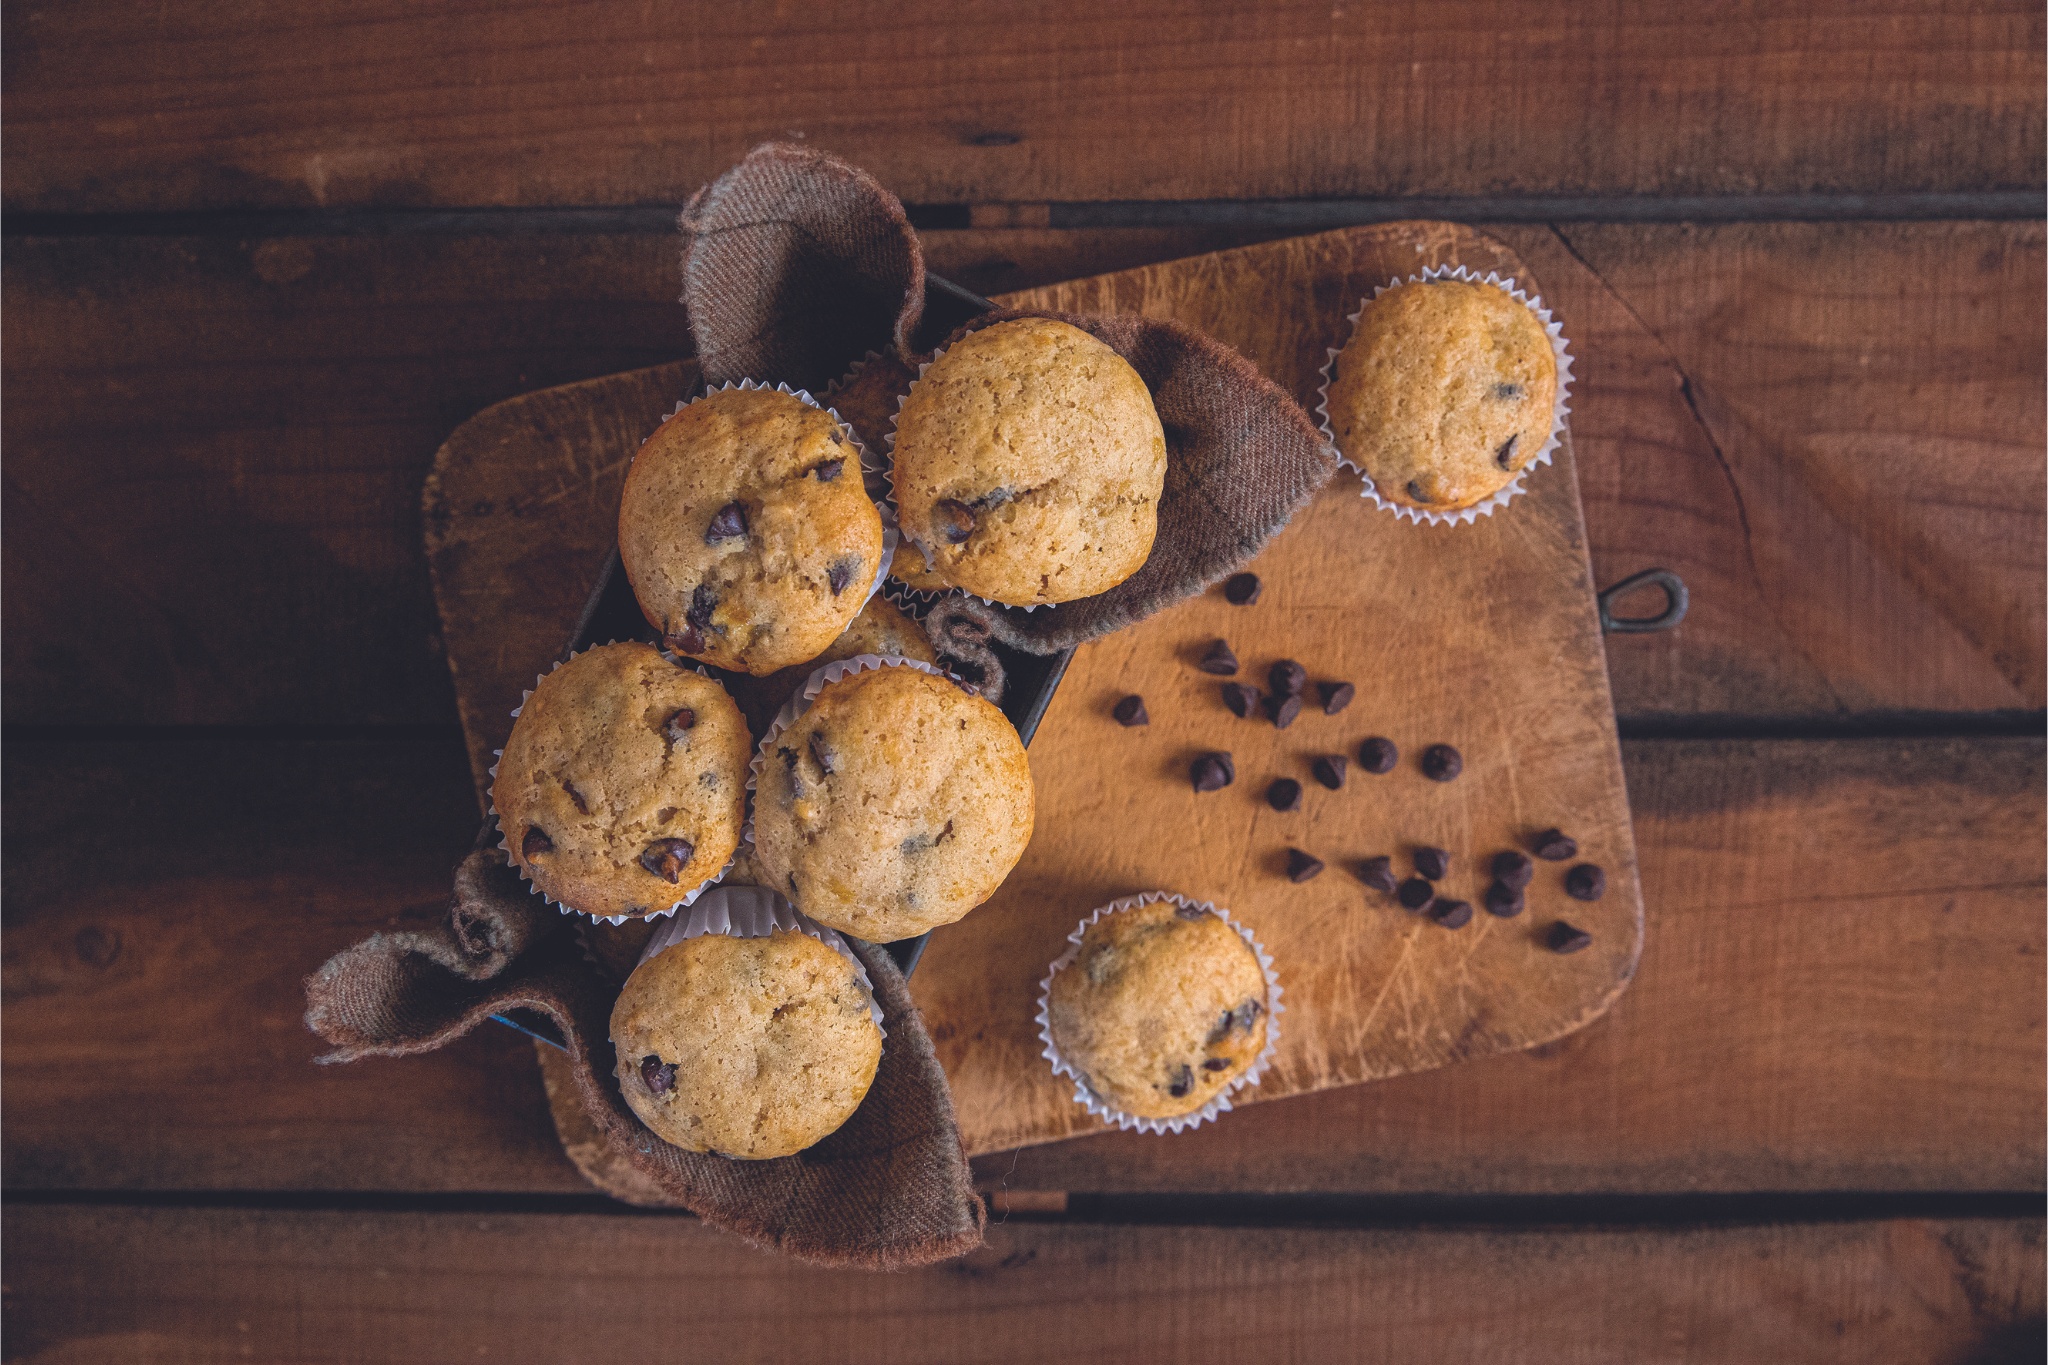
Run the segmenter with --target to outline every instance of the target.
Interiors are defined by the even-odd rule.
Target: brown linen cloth
[[[797,1156],[756,1163],[682,1152],[652,1135],[627,1109],[615,1084],[607,1023],[618,985],[582,954],[564,918],[506,867],[493,821],[458,870],[448,925],[436,931],[378,935],[337,955],[307,982],[309,1026],[335,1046],[327,1062],[435,1050],[498,1012],[529,1008],[562,1030],[579,1107],[608,1150],[664,1198],[764,1246],[819,1264],[881,1268],[912,1267],[961,1254],[980,1244],[985,1211],[974,1194],[944,1076],[901,974],[885,951],[856,943],[884,1012],[888,1038],[874,1086],[842,1130]],[[888,416],[916,368],[912,342],[925,306],[923,256],[900,203],[862,172],[806,148],[768,144],[692,198],[682,216],[684,301],[707,385],[747,378],[825,390],[866,356],[877,355],[837,400],[873,451],[884,449]],[[926,622],[937,650],[999,688],[990,637],[1046,654],[1108,632],[1201,590],[1248,560],[1335,469],[1305,413],[1234,351],[1174,323],[1131,317],[1065,317],[1121,352],[1151,387],[1168,439],[1168,473],[1155,548],[1144,569],[1108,594],[1027,614],[949,595]]]

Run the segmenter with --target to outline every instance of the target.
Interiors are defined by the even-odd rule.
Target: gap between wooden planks
[[[183,210],[238,206],[540,206],[662,203],[713,177],[764,137],[793,137],[853,159],[910,202],[1299,198],[1368,194],[1578,193],[1659,194],[1992,189],[2039,186],[2043,145],[2041,12],[2016,0],[1896,0],[1861,6],[1818,0],[1726,11],[1674,1],[1533,8],[1501,0],[1434,8],[1289,2],[1200,13],[1158,2],[1106,7],[1073,0],[1016,13],[919,1],[876,11],[692,5],[679,14],[626,6],[374,7],[331,18],[239,0],[175,0],[149,8],[18,8],[7,19],[8,210]]]
[[[13,1206],[7,1209],[9,1353],[19,1359],[141,1358],[170,1362],[248,1355],[271,1361],[620,1360],[671,1354],[682,1339],[692,1360],[809,1361],[827,1339],[835,1361],[1025,1362],[1088,1357],[1139,1362],[1509,1360],[1534,1364],[1605,1360],[1892,1362],[2039,1358],[2043,1238],[2035,1220],[1904,1221],[1647,1231],[1368,1231],[995,1224],[983,1249],[941,1268],[887,1276],[807,1269],[745,1249],[692,1221],[673,1217],[361,1214]]]
[[[1606,1020],[1551,1049],[1246,1109],[1171,1142],[1122,1134],[989,1157],[977,1167],[986,1183],[1019,1189],[1515,1193],[1800,1190],[2010,1190],[2039,1188],[2043,1151],[2043,747],[2037,739],[1634,742],[1624,746],[1652,934],[1637,982]],[[262,739],[11,743],[4,777],[5,931],[0,1016],[8,1110],[0,1179],[10,1189],[522,1191],[588,1192],[556,1144],[526,1039],[493,1026],[436,1055],[315,1068],[319,1042],[302,1027],[302,980],[326,955],[372,931],[425,922],[444,913],[450,868],[467,846],[474,810],[459,737],[439,741],[288,743]]]
[[[524,391],[665,360],[687,348],[667,237],[374,236],[349,238],[10,240],[1,277],[8,449],[0,544],[8,585],[5,716],[15,723],[281,724],[445,721],[450,701],[421,549],[419,491],[436,445],[480,407]],[[2044,703],[2043,596],[2043,234],[2039,223],[1572,225],[1494,229],[1537,268],[1585,360],[1572,424],[1596,579],[1605,584],[1654,563],[1677,569],[1693,587],[1693,614],[1679,633],[1607,640],[1616,705],[1623,718],[1820,718],[1906,711],[2038,710]],[[1242,231],[1135,230],[926,233],[934,268],[991,291],[1240,244]],[[514,609],[571,620],[585,585],[536,574]],[[567,471],[542,514],[603,515],[604,496]],[[121,650],[82,648],[78,621],[119,622]]]

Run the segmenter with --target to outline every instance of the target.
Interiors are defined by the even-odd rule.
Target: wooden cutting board
[[[1507,510],[1469,526],[1436,529],[1399,521],[1359,498],[1356,477],[1341,473],[1258,558],[1262,600],[1239,609],[1214,592],[1079,650],[1030,750],[1040,818],[1026,858],[991,903],[934,935],[912,985],[949,1076],[971,1154],[1048,1141],[1098,1129],[1042,1059],[1033,1021],[1037,983],[1076,922],[1095,905],[1148,888],[1173,889],[1228,906],[1274,953],[1287,1004],[1277,1062],[1248,1102],[1367,1081],[1536,1045],[1596,1019],[1629,983],[1641,948],[1642,914],[1633,841],[1569,440]],[[522,690],[553,655],[607,552],[626,461],[695,375],[686,362],[532,394],[488,410],[458,431],[440,453],[427,495],[428,544],[452,671],[478,783]],[[1536,283],[1505,245],[1459,225],[1407,221],[1206,255],[1004,297],[1007,307],[1141,312],[1193,324],[1239,349],[1312,410],[1326,348],[1342,341],[1346,316],[1375,284],[1437,264],[1459,263]],[[1454,855],[1445,891],[1478,903],[1490,856],[1556,824],[1610,875],[1605,898],[1591,905],[1564,896],[1562,864],[1539,863],[1526,914],[1448,931],[1406,913],[1354,877],[1357,860],[1384,852],[1405,872],[1415,845],[1440,845]],[[1230,642],[1256,686],[1274,659],[1298,659],[1313,678],[1354,682],[1358,699],[1334,718],[1310,707],[1289,730],[1232,716],[1194,660],[1218,636]],[[1308,771],[1316,754],[1352,754],[1368,735],[1390,736],[1404,754],[1397,771],[1325,791]],[[1234,754],[1236,785],[1198,796],[1187,778],[1192,756],[1211,748]],[[1448,785],[1425,780],[1415,759],[1438,741],[1460,749],[1466,769]],[[1540,941],[1558,917],[1592,931],[1590,949],[1558,957]],[[1298,886],[1281,872],[1290,846],[1324,859],[1328,870]],[[1263,793],[1281,775],[1304,783],[1302,809],[1276,814]],[[1132,691],[1145,697],[1152,724],[1125,731],[1109,708]]]

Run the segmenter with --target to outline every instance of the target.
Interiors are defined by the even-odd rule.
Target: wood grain
[[[421,550],[419,492],[436,446],[479,408],[529,390],[672,359],[686,348],[666,236],[424,236],[255,239],[10,239],[0,280],[9,441],[0,534],[7,584],[6,719],[19,723],[440,722],[451,714]],[[1605,584],[1654,563],[1677,568],[1695,588],[1692,616],[1679,633],[1606,641],[1617,709],[1631,719],[1707,714],[1783,717],[2042,706],[2039,540],[2043,261],[2042,229],[2025,223],[1565,227],[1589,267],[1545,227],[1493,228],[1537,269],[1584,359],[1573,434],[1596,579]],[[1223,230],[927,232],[934,268],[987,291],[1018,288],[1238,244]],[[124,622],[120,650],[82,648],[78,621]],[[1877,471],[1916,490],[1896,500],[1846,494]],[[1972,606],[1956,602],[1939,580],[1973,584]],[[1940,565],[1936,581],[1885,564]],[[1688,388],[1709,417],[1712,441],[1686,403]]]
[[[246,1354],[276,1362],[643,1359],[686,1339],[691,1360],[808,1361],[826,1339],[836,1361],[1014,1362],[1105,1357],[1138,1362],[1412,1360],[1902,1362],[2024,1359],[2040,1345],[2042,1239],[2034,1220],[1911,1221],[1669,1231],[1375,1231],[1016,1224],[991,1227],[989,1245],[948,1267],[888,1276],[806,1270],[746,1249],[686,1218],[321,1212],[19,1207],[7,1208],[9,1356],[25,1361],[128,1359],[208,1361]]]
[[[1634,742],[1624,747],[1653,934],[1636,984],[1606,1020],[1551,1048],[1246,1109],[1177,1139],[1110,1135],[987,1157],[977,1168],[990,1187],[1029,1190],[1342,1191],[1395,1194],[2040,1189],[2043,1160],[2043,746],[2023,739],[1739,743]],[[438,915],[474,809],[458,739],[286,745],[224,738],[88,744],[10,741],[5,776],[0,1058],[8,1093],[0,1182],[8,1188],[587,1192],[554,1139],[526,1040],[492,1027],[439,1054],[329,1068],[310,1064],[321,1045],[301,1024],[303,978],[327,953],[372,932]]]
[[[330,17],[239,0],[177,0],[144,10],[59,4],[12,8],[6,20],[6,208],[85,212],[258,206],[623,204],[676,201],[767,137],[795,137],[849,157],[913,202],[1262,198],[1416,194],[1657,194],[1988,189],[2042,184],[2042,28],[2039,7],[2014,1],[1687,5],[1676,0],[1534,10],[1503,0],[1443,6],[1289,4],[1195,14],[1160,1],[1112,7],[1070,3],[1028,13],[921,3],[858,11],[538,4],[418,6],[382,0]]]

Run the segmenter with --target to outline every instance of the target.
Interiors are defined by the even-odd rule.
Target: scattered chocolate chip
[[[590,811],[587,801],[576,787],[565,779],[561,785],[568,796],[581,814],[588,815]]]
[[[1348,682],[1334,681],[1320,681],[1317,685],[1325,713],[1333,715],[1342,711],[1354,700],[1356,691],[1355,687]]]
[[[1418,481],[1412,480],[1407,484],[1407,491],[1410,497],[1417,503],[1428,504],[1431,500],[1421,487]]]
[[[828,568],[828,585],[834,597],[841,594],[864,565],[858,557],[848,556],[835,560]]]
[[[1564,861],[1576,856],[1578,852],[1577,842],[1558,829],[1552,828],[1537,835],[1532,842],[1532,849],[1537,857],[1550,861]]]
[[[521,857],[529,862],[541,855],[552,852],[555,848],[551,839],[539,826],[529,826],[521,841]]]
[[[1269,671],[1269,682],[1275,693],[1286,695],[1299,695],[1306,685],[1306,669],[1294,660],[1284,659],[1274,663]]]
[[[1213,642],[1198,664],[1199,669],[1207,673],[1220,676],[1234,676],[1239,669],[1239,662],[1226,641],[1219,639]]]
[[[686,624],[681,632],[664,634],[665,642],[675,651],[684,654],[695,654],[703,652],[705,645],[700,629],[694,624]]]
[[[1413,859],[1416,872],[1421,876],[1432,881],[1440,880],[1447,874],[1449,863],[1449,853],[1443,849],[1430,846],[1422,846],[1415,849]]]
[[[1554,952],[1561,954],[1575,953],[1587,947],[1592,941],[1591,934],[1562,920],[1552,923],[1546,935],[1546,944]]]
[[[694,854],[694,846],[689,840],[678,838],[667,838],[651,842],[642,853],[639,860],[644,869],[672,884],[678,884],[681,876]]]
[[[1325,864],[1319,859],[1301,850],[1289,848],[1287,859],[1287,875],[1290,881],[1302,884],[1318,875],[1324,870]]]
[[[648,1055],[641,1061],[639,1069],[642,1080],[647,1089],[656,1094],[664,1093],[672,1087],[677,1069],[675,1065],[662,1062],[658,1056]]]
[[[1128,728],[1149,725],[1149,717],[1141,696],[1134,694],[1125,697],[1115,704],[1112,711],[1113,718],[1121,725]]]
[[[1463,769],[1462,757],[1454,747],[1446,744],[1438,744],[1427,747],[1422,756],[1421,765],[1424,775],[1434,781],[1447,782],[1457,777]]]
[[[656,824],[665,824],[675,817],[678,812],[678,808],[672,807],[661,807],[656,814]]]
[[[1256,574],[1244,572],[1232,576],[1224,583],[1224,595],[1229,602],[1235,605],[1243,606],[1255,604],[1259,600],[1262,590],[1262,583]]]
[[[977,510],[990,510],[1003,506],[1013,499],[1014,495],[1011,489],[998,487],[973,500],[970,505]]]
[[[688,624],[700,630],[710,627],[719,599],[717,591],[708,585],[699,583],[693,591],[691,602],[686,614]]]
[[[1519,384],[1507,382],[1501,382],[1494,386],[1493,395],[1496,399],[1504,401],[1513,401],[1521,399],[1524,395],[1524,388]]]
[[[1331,790],[1341,789],[1345,783],[1348,762],[1342,755],[1321,755],[1314,759],[1312,765],[1313,774],[1320,783]]]
[[[1497,880],[1489,886],[1482,899],[1483,906],[1490,914],[1502,918],[1511,918],[1521,914],[1526,905],[1522,889]]]
[[[938,502],[933,509],[933,527],[948,543],[956,545],[963,543],[972,535],[975,526],[976,516],[974,510],[967,504],[954,499],[946,499]]]
[[[1186,1096],[1193,1088],[1194,1078],[1192,1068],[1186,1064],[1182,1064],[1170,1074],[1169,1094],[1176,1098]]]
[[[1373,737],[1366,740],[1361,744],[1358,754],[1358,761],[1364,771],[1378,776],[1392,772],[1398,763],[1399,751],[1392,741],[1383,737]]]
[[[1527,886],[1533,877],[1533,864],[1527,855],[1515,850],[1506,850],[1496,854],[1491,863],[1492,874],[1498,881],[1509,888],[1518,889]]]
[[[1432,919],[1441,926],[1448,929],[1458,929],[1468,924],[1473,919],[1473,908],[1470,903],[1463,900],[1452,899],[1436,901],[1429,912]]]
[[[1302,699],[1298,694],[1290,695],[1276,693],[1266,699],[1266,708],[1271,719],[1276,728],[1284,729],[1289,727],[1299,715],[1302,707]]]
[[[811,471],[816,476],[820,482],[831,482],[836,480],[842,471],[844,462],[843,458],[835,458],[821,463]]]
[[[1301,784],[1293,779],[1284,777],[1275,780],[1268,789],[1267,799],[1273,810],[1281,812],[1289,812],[1299,809],[1301,805],[1303,789]]]
[[[1225,705],[1238,717],[1248,717],[1260,705],[1261,695],[1256,689],[1242,683],[1229,683],[1222,686],[1222,694]]]
[[[1496,463],[1502,470],[1512,470],[1514,453],[1519,439],[1519,433],[1511,435],[1499,448],[1496,453]]]
[[[1211,1029],[1206,1040],[1207,1044],[1213,1045],[1228,1037],[1233,1027],[1234,1017],[1233,1011],[1227,1009],[1222,1012],[1219,1020]]]
[[[1201,755],[1195,759],[1191,767],[1191,777],[1194,790],[1198,793],[1213,792],[1229,785],[1233,781],[1234,771],[1228,755],[1220,752],[1210,752]]]
[[[1608,881],[1603,868],[1595,864],[1583,863],[1572,867],[1565,878],[1565,890],[1573,898],[1589,902],[1599,900],[1604,894]]]
[[[1428,909],[1435,899],[1435,891],[1431,883],[1419,876],[1401,882],[1396,891],[1397,901],[1406,909],[1413,913],[1420,913]]]
[[[807,746],[809,754],[822,775],[829,776],[834,775],[835,769],[833,761],[834,755],[830,745],[821,732],[813,731],[809,738]]]
[[[697,716],[694,710],[684,706],[672,713],[663,724],[663,733],[669,743],[674,744],[682,742],[688,731],[694,728],[697,723]]]
[[[1226,1016],[1238,1030],[1249,1033],[1258,1018],[1265,1010],[1263,1002],[1257,999],[1247,999]]]
[[[705,533],[706,542],[712,544],[734,539],[745,539],[748,531],[745,506],[739,502],[732,502],[720,509],[711,520]]]
[[[1219,1072],[1229,1069],[1233,1064],[1232,1059],[1219,1057],[1206,1059],[1203,1063],[1203,1070],[1211,1072]]]
[[[1397,889],[1398,879],[1392,869],[1390,856],[1375,856],[1365,859],[1359,866],[1358,875],[1367,886],[1385,893],[1392,893]]]

